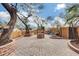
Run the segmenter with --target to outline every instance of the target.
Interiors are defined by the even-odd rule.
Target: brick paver
[[[13,55],[14,57],[14,55],[19,56],[78,56],[79,54],[78,54],[73,51],[68,47],[67,42],[69,40],[61,39],[63,40],[59,39],[52,39],[51,40],[50,35],[46,35],[44,39],[37,39],[36,36],[26,37],[18,38],[15,43],[16,47],[15,50],[16,51],[12,53],[9,55]]]

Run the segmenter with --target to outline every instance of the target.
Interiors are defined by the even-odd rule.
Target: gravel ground
[[[11,53],[10,56],[78,56],[79,54],[78,54],[70,49],[67,44],[67,41],[69,40],[63,39],[52,39],[51,40],[50,35],[46,35],[44,39],[37,39],[36,36],[26,37],[22,37],[17,39],[15,43],[16,46],[15,51],[16,52]]]

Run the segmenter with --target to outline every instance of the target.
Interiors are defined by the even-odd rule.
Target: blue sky
[[[65,12],[66,4],[61,4],[49,3],[44,3],[44,5],[43,3],[44,7],[41,11],[41,12],[36,15],[39,15],[40,17],[47,18],[48,16],[52,16],[53,19],[52,20],[56,19],[55,18],[55,17],[60,16],[61,12],[63,15]],[[4,7],[0,4],[0,19],[3,19],[3,20],[7,19],[7,16],[5,16],[9,14],[6,13],[5,15],[5,11],[6,11]],[[1,18],[1,17],[2,17],[3,18]],[[0,20],[0,21],[1,21],[2,20]]]
[[[38,14],[42,17],[48,18],[46,17],[51,16],[52,16],[52,17],[56,15],[55,13],[56,11],[55,12],[56,4],[44,4],[44,8],[40,14]]]
[[[3,11],[5,11],[5,9],[0,3],[0,12]]]
[[[52,3],[45,3],[44,5],[44,9],[42,9],[42,10],[38,15],[42,17],[47,18],[49,16],[56,17],[54,16],[59,16],[60,13],[64,13],[64,7],[66,6],[63,6],[61,9],[61,6],[59,7],[57,6],[58,4]],[[5,11],[5,9],[0,3],[0,12],[3,11]],[[57,9],[57,7],[60,8],[60,9]],[[62,5],[64,4],[60,4],[61,5]]]
[[[39,16],[46,18],[49,16],[52,16],[53,18],[60,15],[61,13],[64,14],[65,9],[64,9],[66,6],[66,4],[56,4],[49,3],[45,3],[44,6],[44,10],[43,8],[42,12],[39,13]],[[61,6],[61,5],[65,5],[63,6]],[[59,7],[58,5],[59,5],[60,5]]]

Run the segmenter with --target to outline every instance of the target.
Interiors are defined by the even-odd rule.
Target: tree
[[[43,6],[42,4],[37,4],[27,3],[29,4],[23,3],[24,4],[20,3],[22,4],[17,4],[16,8],[17,6],[17,10],[18,14],[22,15],[21,16],[17,15],[19,19],[25,26],[26,34],[25,32],[26,36],[25,34],[26,37],[28,33],[29,35],[29,27],[27,23],[29,22],[28,19],[29,17],[34,16],[38,13],[39,10],[38,9],[42,10],[41,9],[43,8],[38,8],[40,7],[44,7]],[[24,16],[21,11],[23,11],[29,15],[26,15]],[[39,7],[37,8],[35,8],[37,6]],[[20,7],[20,8],[19,9],[19,7]]]
[[[75,21],[78,21],[79,15],[79,4],[74,4],[72,5],[66,9],[66,15],[65,20],[66,18],[66,23],[64,24],[69,24],[70,26],[69,30],[70,29],[69,33],[70,32],[71,33],[70,36],[72,39],[75,38],[77,39],[78,38],[78,34],[74,26]]]
[[[4,28],[2,33],[0,37],[0,45],[6,44],[6,43],[11,41],[10,38],[11,32],[12,32],[16,22],[17,18],[16,9],[14,7],[7,3],[2,3],[2,5],[9,13],[11,18],[10,19],[10,20],[7,25],[6,28]]]
[[[40,17],[38,16],[36,16],[34,21],[37,25],[38,29],[37,27],[37,38],[44,38],[44,33],[45,29],[44,24],[47,24],[47,22]]]
[[[57,19],[53,24],[54,24],[55,27],[56,25],[57,33],[55,34],[60,34],[61,32],[61,28],[60,30],[61,24]]]
[[[18,10],[20,10],[19,12],[21,11],[23,11],[23,10],[26,11],[28,6],[31,9],[31,7],[30,6],[31,4],[26,4],[25,2],[24,4],[18,4],[16,3],[16,4],[15,3],[2,3],[2,5],[9,13],[10,14],[10,20],[7,25],[6,28],[4,26],[3,31],[0,37],[0,43],[1,45],[6,43],[12,40],[10,40],[10,36],[12,31],[13,31],[17,19],[17,12],[18,12]],[[17,6],[18,6],[18,9]],[[19,6],[18,5],[19,5]],[[28,11],[27,11],[28,12]],[[29,12],[30,13],[30,12]],[[33,12],[34,13],[34,12]],[[29,17],[29,16],[28,17]],[[26,18],[27,19],[27,18]]]
[[[28,19],[31,15],[31,14],[26,17],[21,14],[22,15],[24,19],[22,19],[17,15],[21,22],[25,25],[25,31],[26,29],[25,34],[24,36],[30,36],[30,33],[29,28],[30,30],[28,23]]]
[[[33,4],[29,3],[31,4],[21,4],[21,6],[27,6],[27,8],[22,7],[24,8],[21,9],[25,8],[23,9],[28,11],[25,13],[29,14],[25,16],[24,15],[20,13],[20,11],[18,11],[18,14],[22,15],[21,16],[21,17],[18,15],[17,14],[18,17],[25,26],[25,31],[26,29],[25,36],[29,36],[30,34],[29,30],[30,28],[28,24],[29,20],[27,19],[32,16],[36,13],[36,10],[32,7],[34,7]]]
[[[44,26],[48,24],[48,23],[44,18],[37,16],[33,17],[35,18],[34,21],[37,25],[38,29],[42,29],[44,27],[46,27]]]

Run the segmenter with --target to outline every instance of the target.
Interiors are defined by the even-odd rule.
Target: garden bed
[[[76,41],[70,41],[69,40],[68,45],[71,49],[79,54],[79,44],[76,43]]]

